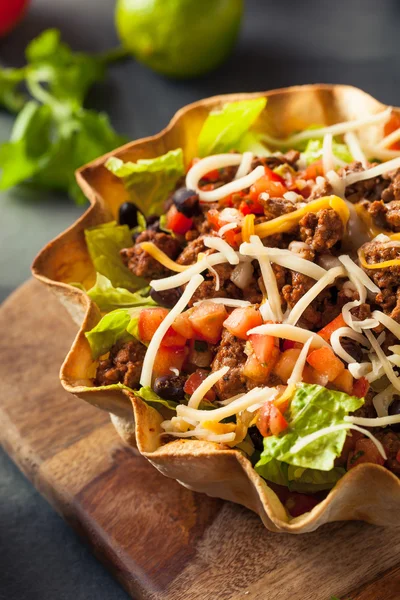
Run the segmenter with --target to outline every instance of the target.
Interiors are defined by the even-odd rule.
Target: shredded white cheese
[[[268,335],[284,339],[305,343],[311,338],[311,347],[317,348],[326,347],[330,347],[328,343],[319,335],[294,325],[274,323],[271,324],[267,323],[251,329],[247,333],[248,335],[255,334]]]
[[[400,415],[390,415],[392,416],[387,416],[372,418],[366,418],[351,416],[345,416],[344,420],[350,423],[353,423],[357,425],[368,427],[385,427],[396,423],[400,423]]]
[[[195,274],[190,281],[178,302],[170,311],[166,316],[157,329],[152,338],[147,349],[144,359],[141,373],[140,384],[144,387],[151,385],[153,367],[157,352],[167,331],[174,321],[177,316],[185,309],[189,301],[198,287],[205,280],[200,274]]]
[[[378,321],[382,324],[397,337],[398,340],[400,340],[400,324],[393,319],[389,316],[380,311],[376,310],[372,312],[372,317]]]
[[[389,380],[398,391],[400,391],[400,379],[395,373],[389,361],[382,350],[373,334],[369,331],[365,331],[365,335],[366,335],[382,366]]]
[[[201,273],[206,270],[215,265],[228,262],[226,258],[223,254],[218,252],[205,257],[182,272],[165,278],[151,281],[150,284],[154,290],[159,291],[165,290],[181,286],[190,281],[194,275]]]
[[[226,259],[231,265],[235,265],[239,264],[239,256],[227,242],[218,237],[208,236],[203,238],[203,241],[205,246],[209,248],[217,250],[224,255]]]
[[[239,179],[244,176],[248,174],[251,169],[252,159],[253,161],[253,156],[254,156],[252,152],[244,152],[242,156],[242,159],[234,179]]]
[[[276,278],[267,255],[263,254],[264,247],[259,236],[254,236],[250,237],[252,247],[254,248],[256,252],[255,256],[259,263],[264,284],[266,290],[270,308],[274,316],[273,321],[283,321],[283,315],[281,305],[281,299],[278,288]],[[243,243],[241,246],[240,253],[245,254],[242,250]]]
[[[374,178],[396,169],[400,167],[400,156],[391,160],[380,164],[364,171],[358,172],[350,173],[343,178],[343,182],[346,188],[347,187],[357,182]]]
[[[296,325],[296,324],[304,312],[315,298],[328,286],[332,284],[338,277],[343,277],[345,274],[345,269],[342,267],[335,267],[324,273],[326,274],[306,292],[298,301],[291,310],[286,322],[291,325]]]
[[[336,355],[348,363],[354,363],[356,362],[353,356],[352,356],[345,350],[341,344],[340,339],[341,337],[345,337],[353,340],[359,343],[364,346],[369,346],[368,342],[364,336],[360,333],[356,332],[350,327],[340,327],[331,334],[330,341],[332,347]]]
[[[189,407],[197,409],[201,401],[207,393],[213,386],[216,383],[229,371],[229,366],[225,366],[220,369],[210,374],[199,386],[194,392],[189,400],[188,405]]]
[[[352,131],[344,133],[344,139],[355,161],[361,162],[362,166],[366,168],[368,164],[366,157],[362,149],[356,133]]]
[[[227,223],[220,228],[217,233],[221,237],[223,237],[225,233],[227,233],[229,230],[236,229],[238,225],[237,224],[236,222],[229,222],[231,223]]]
[[[289,378],[287,382],[287,386],[296,385],[302,381],[303,372],[306,362],[308,352],[310,348],[312,342],[312,338],[309,338],[302,348],[300,353],[294,366],[292,373]]]
[[[379,293],[380,289],[376,285],[368,276],[348,255],[342,255],[338,257],[340,261],[347,270],[348,274],[358,279],[361,284],[367,288],[370,292],[375,293]]]

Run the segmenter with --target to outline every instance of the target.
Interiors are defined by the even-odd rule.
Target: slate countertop
[[[187,82],[168,81],[133,61],[111,67],[106,83],[98,86],[90,95],[88,106],[108,112],[116,129],[132,139],[154,134],[166,125],[178,108],[197,99],[221,93],[264,90],[304,83],[347,83],[361,88],[388,104],[400,105],[400,47],[397,39],[400,22],[400,3],[394,0],[338,0],[334,3],[311,0],[300,2],[289,0],[247,0],[244,23],[237,48],[227,63],[215,73],[201,79]],[[53,599],[62,600],[114,600],[126,598],[126,594],[19,472],[6,455],[0,452],[0,597],[9,600]],[[61,195],[14,190],[0,194],[0,301],[28,277],[32,259],[42,246],[74,221],[84,211]],[[75,50],[100,51],[118,45],[113,24],[114,1],[110,0],[33,0],[27,18],[7,39],[0,41],[0,62],[12,66],[22,64],[24,47],[30,39],[48,27],[58,27]],[[0,112],[0,140],[7,139],[13,118]]]

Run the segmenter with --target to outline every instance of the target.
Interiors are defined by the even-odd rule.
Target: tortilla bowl
[[[130,445],[136,445],[141,453],[163,474],[177,480],[190,489],[239,503],[258,513],[268,530],[296,533],[311,532],[324,523],[340,520],[363,520],[373,524],[393,526],[397,524],[397,511],[400,507],[400,481],[385,468],[371,464],[361,464],[349,471],[326,497],[312,511],[292,519],[276,494],[254,470],[249,460],[239,451],[216,443],[193,440],[178,440],[162,445],[160,440],[161,424],[165,417],[120,384],[106,387],[91,387],[95,367],[85,335],[100,319],[100,311],[84,292],[69,284],[73,282],[88,287],[94,282],[95,273],[85,245],[84,229],[116,218],[119,205],[129,198],[120,181],[103,166],[110,154],[128,162],[157,156],[182,146],[186,165],[195,155],[195,144],[202,125],[209,112],[228,102],[264,96],[268,98],[267,110],[261,115],[256,128],[281,137],[316,123],[326,124],[359,118],[382,111],[385,106],[361,90],[347,86],[314,85],[295,87],[263,93],[226,95],[203,100],[181,109],[166,128],[158,135],[128,144],[80,169],[77,174],[78,182],[91,203],[90,208],[74,225],[45,247],[35,260],[33,266],[33,274],[56,293],[73,318],[82,327],[61,369],[61,382],[66,390],[95,406],[109,412],[119,434]]]

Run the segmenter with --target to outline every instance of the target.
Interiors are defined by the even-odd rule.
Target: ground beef
[[[155,245],[174,261],[181,251],[181,247],[177,239],[168,234],[149,230],[145,230],[137,237],[135,245],[129,248],[122,249],[120,252],[123,262],[136,276],[145,278],[147,280],[163,278],[171,274],[171,271],[160,264],[157,260],[153,258],[146,252],[140,248],[139,243],[147,241],[153,242]]]
[[[365,397],[365,401],[363,405],[353,413],[354,416],[364,418],[376,418],[377,415],[373,403],[373,399],[376,393],[370,388]]]
[[[366,211],[372,216],[375,225],[380,228],[390,230],[396,232],[400,231],[400,200],[394,200],[384,204],[383,200],[378,200],[371,203],[365,202],[361,204]]]
[[[329,208],[320,210],[318,213],[308,213],[299,221],[300,229],[300,238],[314,250],[318,252],[323,252],[330,249],[342,238],[344,231],[343,223],[339,216],[334,210]]]
[[[208,271],[203,274],[205,281],[201,283],[190,300],[189,305],[192,306],[195,302],[206,299],[210,299],[218,297],[241,299],[243,298],[243,291],[235,285],[230,279],[234,267],[226,263],[218,265],[214,265],[214,269],[217,273],[219,277],[219,290],[216,289],[216,278],[213,272]]]
[[[400,169],[397,170],[386,175],[385,179],[389,179],[390,183],[386,189],[382,192],[381,197],[384,203],[388,203],[394,200],[400,201]]]
[[[246,386],[246,381],[242,373],[243,367],[247,359],[247,357],[244,351],[245,341],[234,336],[224,329],[219,347],[211,366],[212,373],[226,366],[230,367],[228,373],[217,382],[214,387],[218,397],[221,400],[231,397],[240,393],[245,393],[247,389]]]
[[[289,308],[293,307],[315,283],[315,281],[309,277],[303,274],[292,271],[290,273],[292,282],[282,287],[282,295]],[[321,314],[318,309],[315,299],[306,309],[303,313],[302,318],[302,323],[306,324],[309,328],[318,328],[321,321]]]
[[[182,253],[178,256],[177,262],[182,265],[191,265],[197,262],[197,258],[199,254],[211,250],[204,245],[204,236],[201,236],[188,243],[188,245],[183,249]]]
[[[296,150],[289,150],[287,153],[274,155],[272,156],[255,158],[252,162],[251,168],[254,169],[258,166],[266,166],[273,169],[281,165],[286,164],[290,165],[292,168],[296,168],[296,164],[300,157],[300,153]]]
[[[389,181],[382,177],[378,177],[367,180],[360,181],[346,188],[345,193],[347,199],[353,203],[356,203],[363,199],[367,199],[372,202],[372,201],[380,199],[384,190],[388,187]],[[354,162],[339,171],[339,175],[342,176],[350,173],[361,172],[365,170],[360,162]],[[374,166],[372,163],[367,168]]]
[[[280,216],[295,211],[296,207],[292,201],[287,200],[283,198],[269,198],[264,200],[260,197],[259,201],[262,205],[264,210],[264,214],[268,220],[270,220]]]
[[[133,389],[138,386],[144,358],[146,351],[146,347],[137,340],[133,340],[122,344],[118,344],[113,347],[108,358],[100,361],[96,372],[95,385],[111,385],[119,382]]]
[[[366,262],[374,264],[394,259],[400,259],[400,247],[392,246],[388,246],[381,242],[368,242],[362,246],[362,249]],[[400,266],[392,266],[381,269],[364,269],[370,278],[374,281],[376,285],[382,289],[396,287],[400,285]]]
[[[388,315],[395,320],[400,323],[400,289],[395,290],[392,288],[381,289],[381,292],[377,294],[375,298],[375,302],[381,307],[384,313]]]
[[[325,180],[321,183],[317,183],[313,188],[308,198],[308,201],[310,201],[327,196],[332,195],[333,193],[333,189],[330,183],[326,180]]]
[[[375,436],[383,445],[386,451],[387,459],[385,466],[396,475],[400,476],[400,463],[396,459],[397,454],[400,450],[400,435],[386,428],[382,430],[377,432],[376,430],[372,432]]]

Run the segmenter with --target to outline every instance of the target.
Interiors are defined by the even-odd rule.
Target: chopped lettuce
[[[138,291],[133,293],[124,288],[118,287],[114,287],[109,279],[100,273],[97,273],[96,283],[87,293],[92,300],[97,304],[101,311],[106,312],[111,311],[118,308],[140,306],[157,306],[157,303],[148,296],[149,288],[148,286]]]
[[[221,109],[211,112],[205,121],[201,130],[198,141],[198,153],[201,158],[213,154],[228,152],[233,149],[237,149],[250,128],[255,122],[265,107],[267,102],[267,98],[256,98],[256,99],[234,102],[225,104]]]
[[[242,153],[247,152],[251,152],[255,155],[259,157],[266,157],[271,155],[272,151],[268,149],[265,145],[261,140],[261,135],[256,132],[252,131],[247,131],[241,139],[237,146],[238,152]]]
[[[145,216],[152,214],[162,214],[164,203],[168,195],[174,188],[178,180],[184,173],[183,152],[181,148],[178,148],[158,157],[151,159],[139,159],[136,163],[130,162],[123,162],[121,159],[114,157],[109,158],[105,165],[108,170],[118,177],[123,179],[125,188],[129,191],[132,200]]]
[[[303,153],[303,157],[308,165],[317,161],[322,158],[323,150],[322,151],[323,139],[312,139],[308,141]],[[333,139],[332,146],[333,154],[338,158],[346,163],[350,163],[354,160],[346,144],[340,143],[334,140]]]
[[[111,283],[114,288],[139,289],[146,286],[146,281],[134,275],[123,263],[119,253],[122,248],[128,247],[132,246],[132,238],[128,225],[119,225],[114,221],[96,227],[85,230],[85,238],[90,257],[97,272],[106,277]]]
[[[304,493],[315,493],[319,491],[331,489],[346,472],[343,468],[336,467],[328,471],[324,471],[315,469],[306,469],[302,467],[297,467],[280,461],[270,456],[268,461],[267,457],[262,466],[257,468],[257,471],[263,478],[276,484],[288,487],[290,491],[294,491]]]
[[[173,401],[164,399],[159,396],[154,392],[150,386],[146,386],[141,388],[140,390],[136,390],[135,394],[144,400],[151,405],[156,404],[155,408],[160,404],[171,410],[176,410],[177,403]]]
[[[318,385],[303,384],[297,388],[286,417],[289,423],[287,430],[278,436],[272,436],[264,438],[264,448],[259,461],[255,467],[257,472],[263,476],[263,467],[273,458],[288,464],[307,469],[317,469],[321,471],[330,471],[334,466],[334,459],[340,455],[346,438],[346,430],[336,431],[323,436],[312,442],[296,453],[292,451],[298,441],[310,434],[330,426],[344,423],[344,417],[356,410],[364,403],[364,399],[348,395],[342,392],[330,390]]]
[[[93,358],[96,359],[108,352],[113,345],[118,341],[122,339],[131,339],[132,336],[127,332],[127,328],[130,322],[131,318],[128,310],[122,309],[118,309],[105,315],[93,329],[85,334],[90,346]]]

